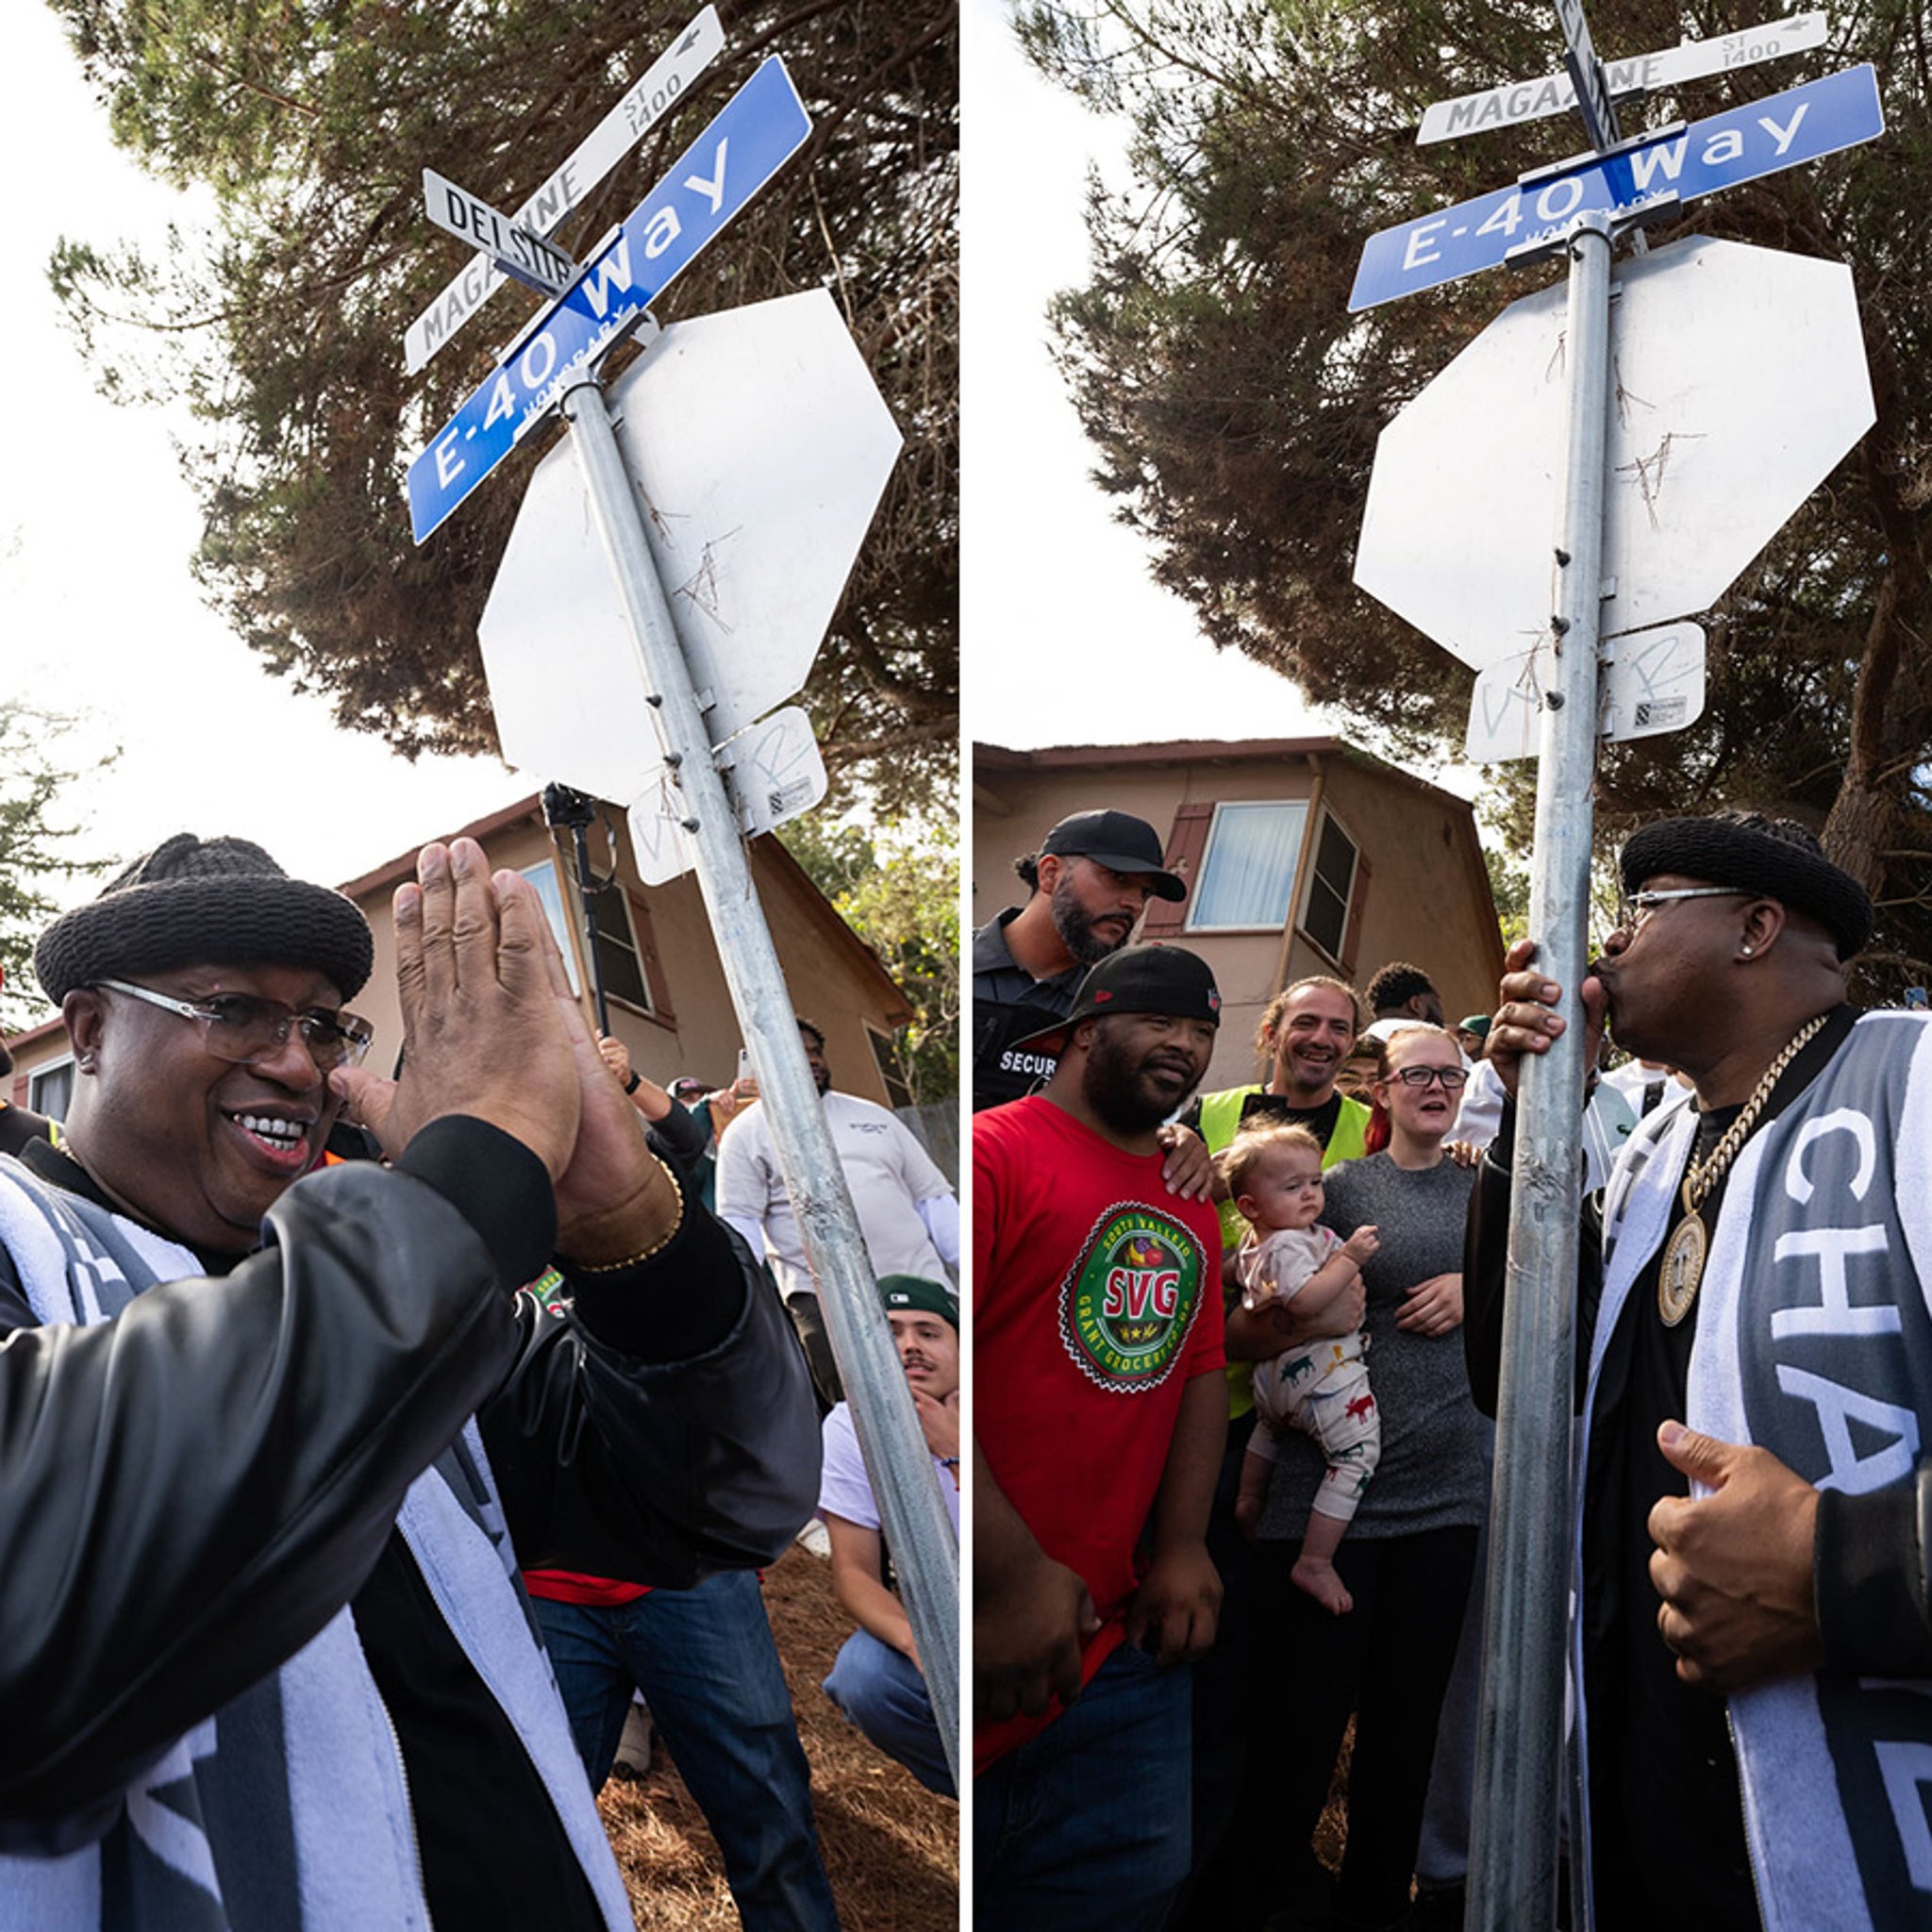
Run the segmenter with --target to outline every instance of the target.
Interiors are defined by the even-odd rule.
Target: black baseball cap
[[[1118,1014],[1155,1013],[1175,1017],[1203,1019],[1219,1027],[1221,999],[1210,966],[1196,954],[1176,946],[1144,943],[1124,947],[1091,966],[1079,985],[1074,1005],[1067,1016],[1013,1045],[1035,1046],[1058,1053],[1074,1026],[1085,1019]]]
[[[1144,875],[1153,895],[1176,903],[1186,898],[1188,889],[1178,875],[1163,869],[1163,850],[1153,825],[1134,815],[1115,810],[1091,810],[1067,816],[1050,829],[1040,849],[1041,855],[1083,856],[1118,873]]]

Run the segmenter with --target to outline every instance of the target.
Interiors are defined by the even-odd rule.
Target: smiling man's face
[[[1096,1021],[1082,1076],[1084,1097],[1095,1114],[1117,1131],[1135,1134],[1158,1125],[1186,1102],[1205,1075],[1218,1036],[1214,1023],[1191,1017],[1131,1013],[1109,1015]]]
[[[103,1190],[144,1220],[194,1248],[240,1256],[258,1243],[262,1217],[288,1186],[317,1161],[338,1107],[297,1026],[278,1048],[244,1064],[209,1054],[204,1024],[102,988],[69,994],[67,1017],[80,1066],[69,1128],[73,1152]],[[341,994],[320,973],[305,967],[208,967],[143,974],[141,983],[172,998],[199,1003],[220,993],[250,994],[303,1011],[339,1008]]]
[[[888,1310],[895,1345],[910,1385],[941,1401],[958,1390],[959,1377],[959,1341],[957,1330],[942,1318],[926,1310]]]
[[[1270,1091],[1294,1097],[1300,1106],[1318,1105],[1326,1100],[1355,1041],[1356,1017],[1353,1002],[1337,988],[1311,984],[1293,992],[1279,1017],[1273,1037],[1274,1061]]]

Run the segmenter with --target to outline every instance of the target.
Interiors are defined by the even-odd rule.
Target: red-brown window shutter
[[[1210,802],[1182,804],[1177,809],[1166,847],[1165,869],[1178,874],[1189,887],[1191,895],[1198,878],[1214,807]],[[1174,939],[1183,929],[1189,904],[1156,898],[1149,900],[1141,930],[1141,940]]]

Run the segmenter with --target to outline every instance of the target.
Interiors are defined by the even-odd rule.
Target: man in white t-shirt
[[[891,1111],[853,1095],[832,1091],[822,1029],[803,1017],[797,1023],[876,1278],[899,1273],[938,1280],[957,1274],[960,1252],[958,1201],[945,1177],[908,1129]],[[841,1393],[824,1334],[814,1283],[793,1207],[788,1195],[765,1110],[761,1106],[743,1108],[720,1137],[716,1178],[717,1214],[744,1236],[756,1255],[764,1256],[803,1339],[825,1407],[839,1400]]]
[[[925,1684],[908,1614],[891,1586],[878,1512],[847,1404],[840,1403],[825,1419],[819,1511],[830,1538],[833,1584],[840,1602],[860,1625],[843,1646],[823,1687],[850,1721],[874,1744],[903,1764],[928,1789],[949,1797],[957,1794]],[[957,1535],[959,1527],[959,1343],[957,1303],[947,1288],[934,1280],[894,1274],[879,1281],[880,1292]]]

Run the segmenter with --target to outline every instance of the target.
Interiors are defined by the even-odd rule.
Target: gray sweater
[[[1460,1329],[1434,1339],[1396,1328],[1395,1322],[1408,1289],[1435,1274],[1460,1272],[1472,1173],[1447,1159],[1428,1170],[1402,1170],[1384,1153],[1338,1165],[1327,1173],[1324,1223],[1344,1238],[1365,1224],[1378,1227],[1380,1249],[1365,1267],[1367,1364],[1381,1420],[1382,1456],[1347,1534],[1352,1538],[1380,1539],[1453,1526],[1477,1526],[1486,1515],[1489,1487],[1483,1454],[1487,1425],[1471,1402]],[[1324,1463],[1318,1444],[1296,1429],[1286,1429],[1258,1531],[1264,1540],[1300,1541]]]

